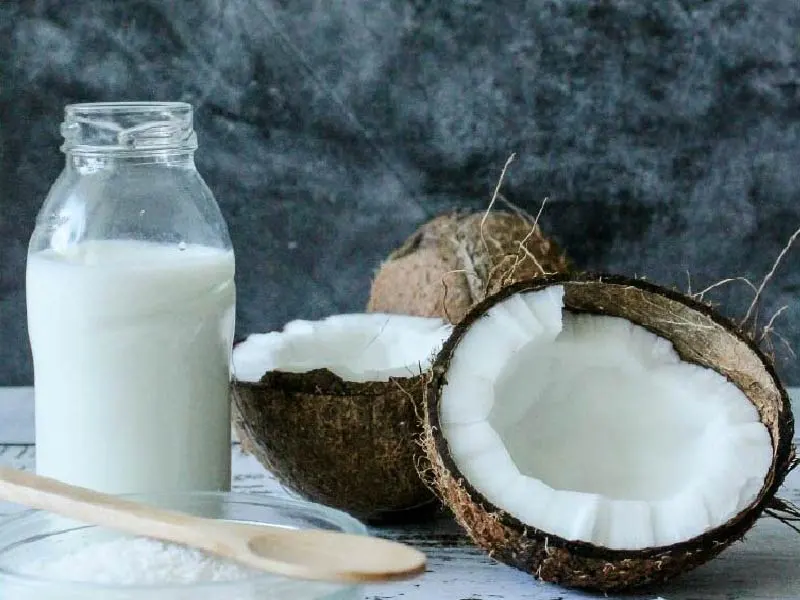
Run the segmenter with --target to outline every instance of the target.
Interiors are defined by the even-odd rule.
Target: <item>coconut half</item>
[[[435,362],[426,405],[425,443],[432,477],[439,493],[474,540],[501,561],[530,572],[545,581],[608,591],[661,581],[708,561],[745,533],[769,504],[789,469],[792,456],[793,419],[787,396],[767,358],[737,328],[708,307],[679,294],[642,281],[613,277],[564,275],[514,284],[477,306],[456,329]]]
[[[566,272],[569,268],[568,260],[555,242],[544,235],[538,225],[525,216],[501,211],[471,213],[458,212],[439,216],[423,225],[389,256],[375,275],[367,308],[368,312],[379,312],[442,317],[453,323],[460,321],[472,306],[503,286],[518,280],[536,277],[549,273]]]
[[[433,495],[417,475],[416,462],[419,456],[420,418],[426,373],[435,354],[453,329],[440,319],[380,314],[337,315],[320,321],[297,320],[285,325],[284,331],[252,335],[234,347],[233,419],[243,445],[285,485],[313,501],[336,507],[370,522],[409,519],[435,505]]]

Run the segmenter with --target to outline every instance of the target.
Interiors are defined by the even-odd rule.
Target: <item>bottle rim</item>
[[[61,131],[64,141],[60,149],[65,152],[85,154],[123,155],[145,155],[162,153],[168,151],[194,151],[197,147],[197,139],[193,127],[193,107],[186,102],[98,102],[94,103],[74,103],[66,106]]]

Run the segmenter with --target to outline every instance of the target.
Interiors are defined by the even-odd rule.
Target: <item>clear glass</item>
[[[234,256],[227,228],[215,199],[195,167],[193,156],[196,145],[191,106],[181,103],[105,103],[67,106],[62,127],[66,164],[41,209],[30,241],[27,271],[28,326],[33,357],[36,400],[37,472],[75,484],[113,493],[185,490],[228,490],[230,485],[230,440],[229,407],[230,360],[235,316]]]
[[[116,533],[94,527],[89,527],[39,511],[31,511],[0,523],[0,599],[5,600],[263,600],[277,598],[284,600],[310,600],[314,599],[343,600],[360,596],[358,587],[287,579],[267,574],[240,581],[189,584],[121,586],[83,582],[47,580],[26,572],[25,565],[43,558],[62,556],[72,548],[91,543],[119,537]],[[344,513],[318,505],[295,500],[264,496],[201,492],[135,496],[139,501],[200,516],[241,522],[274,524],[299,529],[314,528],[366,535],[366,527]]]

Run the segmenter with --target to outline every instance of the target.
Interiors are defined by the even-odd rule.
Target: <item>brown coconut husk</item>
[[[337,508],[371,523],[401,522],[424,518],[437,510],[439,503],[418,475],[415,464],[420,450],[415,442],[421,434],[421,412],[424,380],[422,376],[392,379],[387,382],[348,383],[325,368],[304,373],[268,372],[258,383],[234,382],[233,403],[234,422],[244,447],[286,486],[313,501]]]
[[[382,312],[444,318],[453,323],[459,322],[474,304],[514,281],[569,271],[569,261],[556,243],[545,236],[536,222],[522,213],[492,211],[488,212],[455,212],[440,216],[423,225],[398,249],[391,253],[375,275],[367,307],[367,312]]]
[[[777,350],[773,338],[777,338],[790,356],[795,359],[796,355],[788,340],[779,333],[776,328],[776,320],[788,309],[788,305],[781,306],[769,317],[766,323],[762,324],[760,312],[763,295],[767,286],[774,278],[783,260],[789,252],[800,235],[799,227],[790,237],[777,256],[770,269],[757,285],[745,277],[741,276],[726,278],[712,284],[697,292],[692,292],[691,276],[687,273],[688,282],[687,289],[687,294],[695,300],[707,303],[706,296],[712,291],[723,286],[735,283],[745,284],[753,293],[753,297],[745,313],[738,322],[738,327],[757,343],[774,362],[776,358]]]
[[[771,361],[739,327],[707,305],[678,292],[635,279],[614,276],[584,275],[560,275],[513,284],[476,306],[458,326],[435,361],[426,396],[424,432],[422,442],[429,462],[424,473],[470,537],[494,558],[528,572],[542,580],[578,588],[611,591],[664,582],[710,560],[734,542],[741,539],[761,515],[765,513],[789,522],[797,517],[796,509],[774,497],[788,472],[795,466],[793,444],[794,421],[787,394],[776,375]],[[633,550],[614,550],[583,542],[570,541],[531,527],[493,505],[461,475],[450,454],[438,423],[439,394],[446,380],[449,362],[465,331],[493,305],[514,294],[542,289],[554,285],[564,285],[566,310],[625,318],[671,341],[682,359],[717,371],[741,389],[757,409],[773,440],[773,460],[759,495],[751,505],[723,525],[697,537],[670,546]]]

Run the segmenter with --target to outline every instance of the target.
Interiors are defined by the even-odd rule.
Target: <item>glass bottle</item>
[[[192,106],[182,103],[104,103],[67,105],[62,129],[66,166],[53,185],[38,216],[29,247],[26,278],[28,323],[34,365],[36,416],[37,472],[70,483],[112,493],[230,489],[230,432],[229,409],[230,360],[235,316],[234,256],[227,228],[214,197],[196,169],[193,157],[197,144],[192,122]]]

